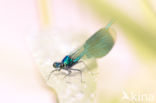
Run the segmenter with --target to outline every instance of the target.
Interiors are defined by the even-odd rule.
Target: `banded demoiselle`
[[[78,69],[73,69],[72,67],[77,64],[81,62],[80,60],[84,57],[86,57],[88,59],[93,58],[98,59],[96,58],[100,58],[104,56],[109,53],[109,52],[112,48],[115,42],[115,38],[109,31],[110,26],[113,24],[113,21],[110,21],[106,26],[106,27],[99,30],[95,33],[87,40],[86,41],[82,46],[73,52],[66,56],[64,58],[61,62],[55,62],[53,63],[53,67],[56,69],[51,72],[50,73],[50,74],[48,78],[48,80],[53,72],[63,70],[61,69],[68,71],[68,73],[65,77],[71,74],[73,72],[71,71],[76,71],[80,72],[81,76],[81,82],[82,80],[82,71]]]

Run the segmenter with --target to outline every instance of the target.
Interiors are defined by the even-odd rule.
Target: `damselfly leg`
[[[74,69],[70,68],[68,71],[67,69],[68,73],[68,74],[63,77],[65,78],[71,74],[73,70],[74,71],[78,71],[80,73],[81,79],[81,84],[83,82],[82,77],[82,71],[78,69]],[[71,70],[72,70],[72,71],[71,72]]]
[[[68,74],[63,77],[65,78],[71,74],[72,73],[71,70],[72,69],[66,71],[68,71]]]
[[[86,65],[84,66],[88,69],[86,70],[90,72],[89,73],[93,76],[94,74],[90,71],[88,66],[87,65],[84,61],[80,61],[77,63],[82,63],[84,65]]]
[[[72,69],[72,68],[69,70],[78,71],[80,73],[81,79],[81,84],[83,82],[82,77],[82,71],[78,69]]]
[[[53,72],[57,71],[57,69],[54,70],[49,73],[48,80],[49,80]]]
[[[60,71],[62,69],[56,69],[54,70],[49,73],[48,80],[49,80],[53,72],[54,73],[56,71]]]

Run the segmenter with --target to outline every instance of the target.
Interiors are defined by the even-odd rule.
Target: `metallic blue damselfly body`
[[[82,58],[83,57],[85,56],[87,58],[100,58],[106,55],[112,48],[115,42],[115,39],[109,31],[110,26],[112,25],[113,21],[111,21],[111,23],[110,21],[106,27],[101,29],[92,35],[84,44],[85,45],[83,45],[75,51],[70,54],[66,56],[65,57],[61,62],[54,62],[53,64],[53,68],[54,66],[55,70],[53,70],[50,74],[48,78],[49,79],[52,73],[56,71],[61,71],[59,70],[63,69],[68,71],[68,74],[65,76],[67,76],[71,74],[71,71],[76,71],[80,72],[80,73],[82,77],[82,73],[81,70],[77,69],[72,69],[72,67],[78,63],[79,63]]]

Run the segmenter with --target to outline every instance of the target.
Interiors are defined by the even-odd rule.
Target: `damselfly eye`
[[[54,68],[60,68],[60,64],[62,63],[54,62],[53,65]]]

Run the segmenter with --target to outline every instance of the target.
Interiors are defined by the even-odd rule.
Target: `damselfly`
[[[80,60],[85,56],[85,57],[89,59],[90,58],[100,58],[104,56],[109,53],[109,52],[112,48],[115,42],[115,37],[113,36],[112,35],[109,31],[110,26],[112,25],[113,21],[111,21],[106,27],[101,29],[95,33],[79,48],[77,50],[66,56],[64,58],[61,62],[54,62],[53,64],[53,68],[54,66],[55,70],[51,71],[49,75],[48,80],[51,76],[51,75],[53,72],[63,70],[61,69],[68,71],[68,73],[65,77],[71,74],[73,72],[71,71],[76,71],[80,72],[81,76],[81,81],[82,79],[82,71],[78,69],[73,69],[72,67],[77,64],[81,62]]]

